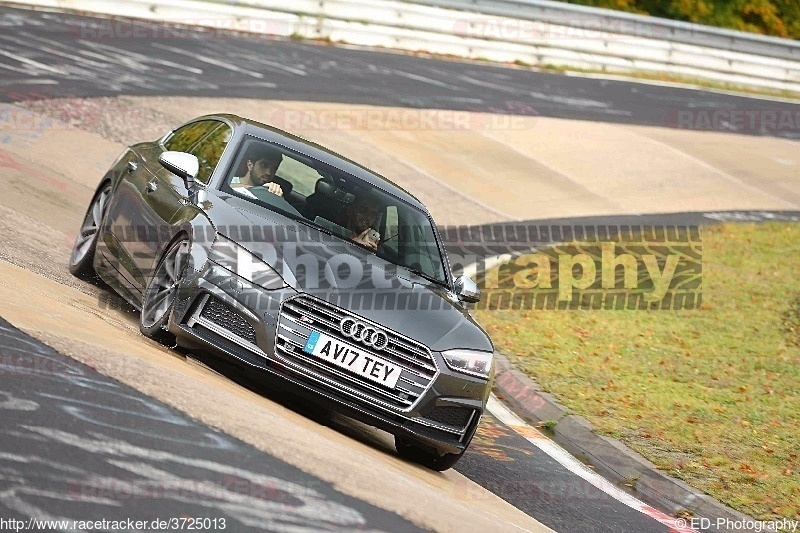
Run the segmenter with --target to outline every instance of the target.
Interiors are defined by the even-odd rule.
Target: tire
[[[433,448],[422,445],[406,437],[395,436],[395,446],[398,453],[403,458],[417,463],[427,468],[438,471],[444,471],[454,466],[463,455],[466,449],[457,454],[449,453],[441,455]]]
[[[177,289],[189,263],[189,250],[190,242],[188,238],[183,237],[170,245],[157,265],[145,291],[140,318],[140,330],[143,335],[168,346],[175,346],[175,336],[166,330],[167,325],[174,302]]]
[[[106,181],[98,190],[88,208],[71,253],[69,268],[71,274],[81,279],[92,281],[98,279],[93,264],[100,227],[105,217],[111,192],[111,183]]]

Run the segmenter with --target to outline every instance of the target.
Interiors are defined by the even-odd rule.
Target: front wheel
[[[438,471],[444,471],[454,466],[463,455],[466,449],[458,453],[446,453],[442,456],[433,448],[427,447],[416,442],[406,437],[399,436],[395,436],[395,446],[398,453],[403,458],[417,463],[430,469]]]
[[[186,270],[190,257],[189,252],[190,244],[189,240],[184,238],[172,244],[159,262],[145,291],[140,318],[140,331],[146,336],[167,345],[174,345],[175,337],[167,331],[166,327],[180,281]]]
[[[87,211],[72,250],[69,266],[70,273],[79,278],[87,280],[92,280],[97,276],[93,266],[94,257],[100,228],[106,213],[111,190],[111,183],[106,183],[95,195]]]

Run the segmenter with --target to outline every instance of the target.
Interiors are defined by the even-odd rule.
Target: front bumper
[[[384,390],[314,358],[302,351],[303,339],[311,329],[326,327],[317,317],[308,324],[297,320],[296,303],[303,302],[364,319],[355,314],[289,288],[268,291],[252,284],[210,261],[202,272],[186,277],[179,289],[168,327],[182,345],[226,356],[260,372],[256,378],[275,378],[279,383],[311,401],[394,434],[411,438],[435,448],[441,453],[461,453],[470,442],[485,406],[490,390],[490,382],[451,371],[438,352],[432,352],[417,342],[417,355],[397,354],[395,362],[403,365],[402,384],[397,391]],[[391,331],[404,345],[416,342]],[[426,361],[420,347],[428,354]]]

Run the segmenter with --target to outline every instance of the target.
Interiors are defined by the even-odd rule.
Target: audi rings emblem
[[[380,329],[370,326],[358,321],[351,317],[345,317],[340,322],[340,330],[343,335],[361,343],[376,350],[382,350],[387,347],[389,340],[387,333]]]

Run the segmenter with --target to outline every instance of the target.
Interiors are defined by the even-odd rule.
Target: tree
[[[716,26],[781,37],[800,39],[800,0],[570,0],[572,3],[607,8],[708,25]]]

